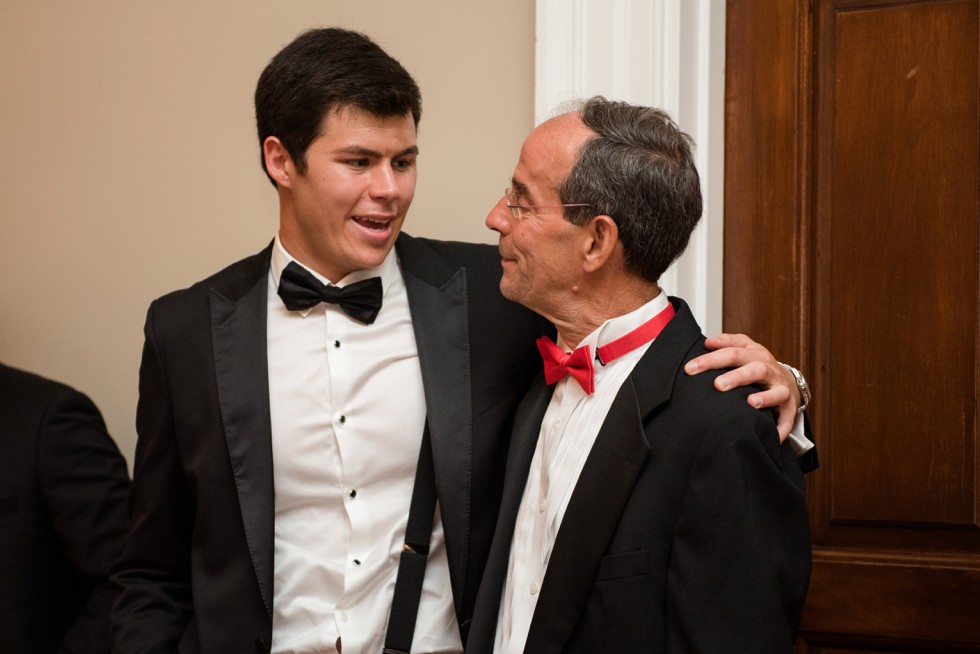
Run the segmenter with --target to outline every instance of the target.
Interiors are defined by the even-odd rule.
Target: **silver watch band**
[[[801,372],[795,368],[785,363],[780,363],[791,373],[795,380],[801,396],[801,403],[797,410],[797,414],[804,412],[810,405],[812,398],[811,392],[806,380]]]

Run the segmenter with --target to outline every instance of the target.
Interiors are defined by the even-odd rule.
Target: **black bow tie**
[[[321,302],[337,304],[348,315],[354,319],[365,324],[373,324],[381,308],[383,292],[381,278],[375,277],[350,284],[342,288],[322,283],[308,271],[292,260],[283,270],[280,279],[278,293],[289,311],[305,310]]]

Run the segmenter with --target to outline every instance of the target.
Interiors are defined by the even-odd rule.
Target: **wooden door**
[[[980,156],[979,0],[727,0],[724,325],[727,331],[744,331],[771,345],[778,358],[801,364],[814,390],[813,420],[822,468],[809,476],[808,496],[814,540],[814,568],[798,651],[814,653],[980,652],[980,299],[980,232],[978,228],[978,160]]]

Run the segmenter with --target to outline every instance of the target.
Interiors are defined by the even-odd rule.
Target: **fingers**
[[[744,366],[752,362],[759,362],[775,366],[779,363],[765,347],[753,341],[743,334],[722,334],[706,341],[706,346],[715,350],[691,360],[685,367],[685,371],[689,374],[696,374],[705,370]],[[763,377],[759,377],[751,381],[762,381],[775,378],[773,374],[767,374]]]
[[[742,386],[758,383],[766,387],[770,387],[775,385],[769,383],[772,379],[772,372],[766,364],[756,361],[752,361],[738,367],[719,376],[715,379],[715,387],[723,391]]]
[[[750,405],[758,409],[774,407],[779,407],[782,412],[784,404],[787,409],[795,414],[796,406],[790,401],[792,396],[788,387],[780,385],[766,390],[751,394],[747,399]]]
[[[694,374],[708,370],[739,367],[762,359],[757,350],[739,347],[724,347],[724,348],[709,352],[693,359],[685,365],[685,371],[689,374]],[[769,351],[762,350],[767,356]]]
[[[685,372],[692,375],[708,370],[745,367],[750,369],[754,375],[741,383],[733,384],[736,386],[756,382],[762,383],[767,386],[780,382],[788,372],[784,370],[766,349],[760,346],[754,348],[734,347],[727,347],[704,354],[689,361],[685,366]],[[765,370],[766,366],[772,370]]]
[[[782,375],[783,377],[783,382],[789,389],[791,397],[791,403],[795,415],[796,408],[800,406],[802,399],[799,388],[793,375],[784,365],[780,364],[777,367]]]
[[[735,334],[723,333],[706,340],[706,346],[710,349],[715,350],[727,347],[738,347],[749,348],[755,346],[762,347],[746,335],[737,333]]]
[[[692,375],[708,370],[733,368],[715,379],[714,386],[721,391],[757,383],[766,390],[749,395],[748,402],[755,408],[776,407],[778,415],[777,427],[781,442],[789,435],[795,422],[796,410],[800,400],[795,378],[766,348],[743,334],[730,334],[724,333],[706,340],[706,346],[712,351],[691,360],[685,366],[685,373]]]
[[[768,390],[752,394],[747,399],[750,405],[757,409],[769,407],[777,407],[777,428],[781,444],[788,437],[795,423],[796,415],[796,407],[789,389],[783,386],[779,386]]]
[[[777,431],[778,429],[780,443],[784,442],[791,432],[796,420],[796,410],[788,403],[783,403],[778,410]]]

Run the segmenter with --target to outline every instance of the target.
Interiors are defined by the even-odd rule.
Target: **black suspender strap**
[[[401,552],[383,654],[409,654],[414,633],[432,532],[437,497],[428,421],[426,421],[422,439],[402,554]]]

